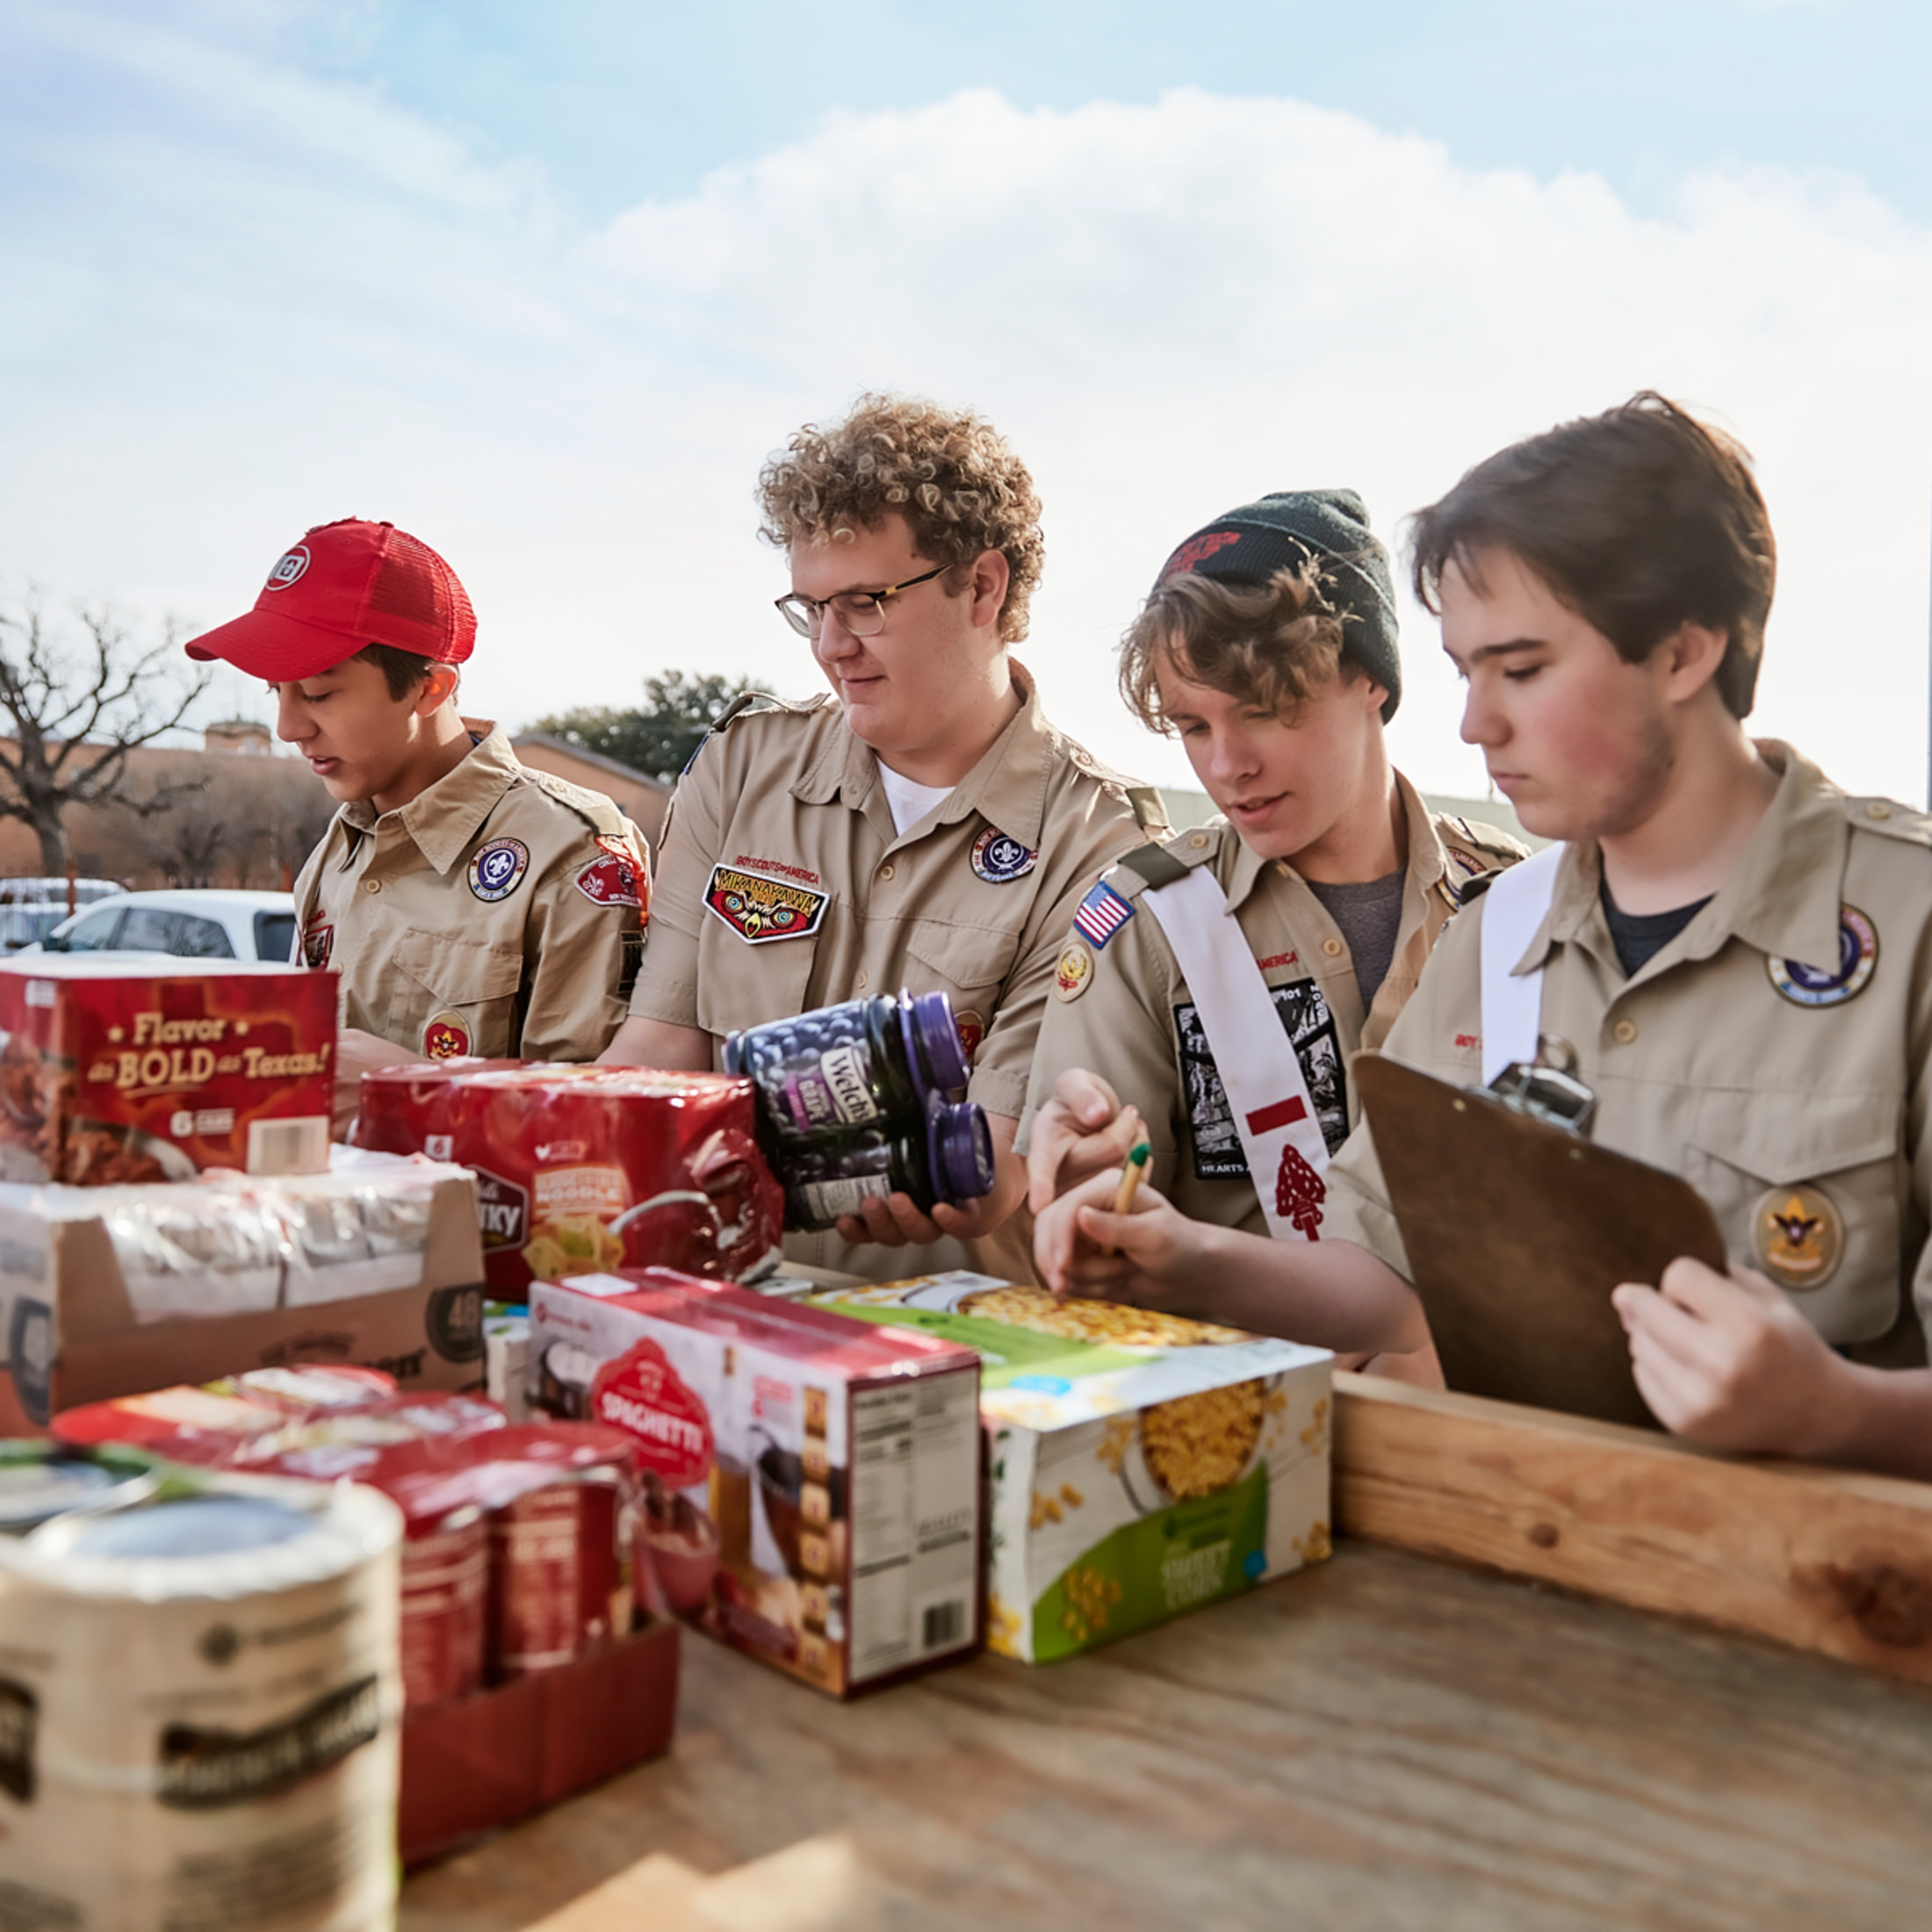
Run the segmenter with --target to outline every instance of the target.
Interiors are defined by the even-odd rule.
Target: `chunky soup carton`
[[[330,1107],[336,1035],[336,976],[283,966],[198,960],[191,970],[158,970],[153,960],[55,954],[0,962],[0,1180],[94,1186],[194,1179],[205,1168],[234,1168],[261,1176],[322,1171],[328,1164]]]
[[[982,1544],[977,1354],[941,1338],[895,1330],[659,1269],[533,1284],[530,1312],[534,1400],[549,1412],[609,1424],[636,1438],[645,1474],[645,1529],[654,1575],[670,1607],[713,1635],[838,1696],[867,1689],[968,1653],[978,1644]]]
[[[756,1143],[752,1083],[733,1076],[468,1059],[374,1070],[363,1078],[356,1137],[359,1146],[455,1162],[473,1171],[488,1282],[496,1296],[520,1301],[530,1282],[627,1266],[662,1265],[700,1275],[739,1276],[777,1251],[783,1200]]]
[[[964,1272],[877,1286],[816,1294],[810,1304],[970,1346],[983,1360],[982,1417],[991,1440],[992,1481],[987,1644],[1000,1654],[1040,1662],[1087,1649],[1323,1559],[1330,1553],[1330,1357],[1327,1352],[1118,1304],[1065,1299]]]

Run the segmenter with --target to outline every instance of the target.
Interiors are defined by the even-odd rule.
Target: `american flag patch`
[[[1098,948],[1104,948],[1111,938],[1135,913],[1132,905],[1105,883],[1097,883],[1083,899],[1074,916],[1074,926]]]

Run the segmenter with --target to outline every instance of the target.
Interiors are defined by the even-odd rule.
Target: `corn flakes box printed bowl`
[[[1320,1561],[1330,1554],[1331,1358],[1328,1352],[1152,1311],[1097,1301],[1057,1300],[1044,1290],[960,1271],[876,1287],[841,1287],[811,1296],[814,1303],[874,1322],[912,1328],[973,1347],[982,1357],[981,1418],[992,1444],[988,1644],[999,1654],[1036,1663],[1074,1654]]]

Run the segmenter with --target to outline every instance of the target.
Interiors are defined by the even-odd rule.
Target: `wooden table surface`
[[[869,1931],[873,1928],[1128,1928],[1309,1926],[1556,1932],[1613,1927],[1834,1932],[1932,1923],[1932,1690],[1373,1545],[1343,1541],[1330,1564],[1072,1662],[1034,1669],[986,1657],[843,1707],[696,1636],[686,1639],[683,1698],[674,1752],[407,1882],[402,1932]]]

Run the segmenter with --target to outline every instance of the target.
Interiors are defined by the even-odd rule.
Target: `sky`
[[[1932,13],[1878,0],[1221,6],[989,0],[970,10],[851,0],[711,8],[508,0],[7,0],[0,27],[0,594],[112,601],[141,635],[212,625],[247,608],[273,559],[310,524],[347,514],[390,518],[443,551],[468,585],[481,620],[465,703],[518,726],[557,708],[635,702],[643,676],[672,668],[743,674],[792,696],[816,688],[808,653],[770,609],[786,570],[755,537],[755,472],[798,423],[836,417],[865,388],[899,388],[981,409],[1032,466],[1046,505],[1047,570],[1023,656],[1055,719],[1122,770],[1184,784],[1186,760],[1128,719],[1113,691],[1113,649],[1160,560],[1193,528],[1269,489],[1349,484],[1385,536],[1501,443],[1654,386],[1724,424],[1753,449],[1780,538],[1781,572],[1755,728],[1797,740],[1848,788],[1925,798],[1932,540],[1932,147],[1920,135]],[[1482,796],[1433,621],[1409,604],[1395,755],[1428,789]],[[264,694],[227,673],[213,709],[266,717]]]

